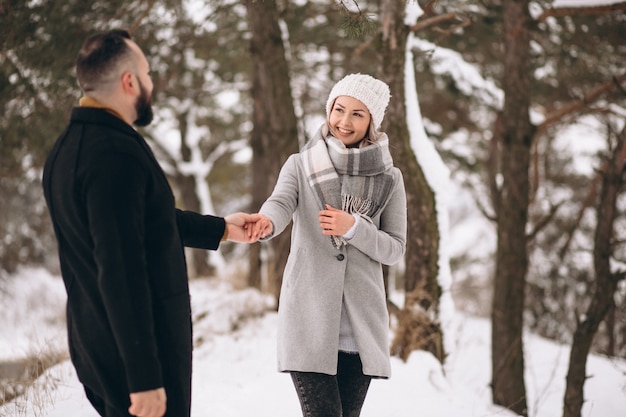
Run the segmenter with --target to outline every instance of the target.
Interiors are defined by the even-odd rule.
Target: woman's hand
[[[343,236],[355,223],[353,215],[345,211],[337,209],[326,203],[326,210],[321,210],[319,213],[319,222],[322,229],[322,233],[325,235]]]
[[[270,219],[266,216],[262,214],[257,213],[258,219],[251,230],[251,235],[257,239],[263,238],[273,233],[273,224]]]

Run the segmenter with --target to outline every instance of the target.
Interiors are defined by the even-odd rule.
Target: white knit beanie
[[[390,99],[390,91],[389,87],[386,83],[371,76],[358,73],[354,73],[346,76],[334,85],[330,93],[326,106],[326,110],[327,116],[330,115],[335,99],[340,96],[350,96],[362,102],[368,109],[371,115],[374,126],[378,130],[383,120],[385,111]]]

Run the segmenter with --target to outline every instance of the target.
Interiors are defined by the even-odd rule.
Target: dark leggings
[[[337,375],[331,375],[308,372],[290,372],[301,406],[303,417],[359,417],[371,380],[370,376],[363,375],[361,359],[357,353],[351,353],[339,352],[338,359]]]

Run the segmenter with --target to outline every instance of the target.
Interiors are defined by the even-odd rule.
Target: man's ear
[[[122,75],[122,87],[124,92],[128,94],[135,95],[136,93],[137,81],[134,75],[130,72],[124,72]]]

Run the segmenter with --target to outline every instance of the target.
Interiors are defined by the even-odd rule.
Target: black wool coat
[[[70,355],[78,376],[95,408],[104,414],[106,408],[126,416],[130,393],[166,387],[168,416],[184,417],[190,414],[192,332],[189,295],[184,246],[216,250],[225,229],[225,219],[176,209],[173,193],[163,172],[143,137],[129,125],[104,109],[79,107],[73,109],[68,127],[57,140],[46,161],[43,176],[43,189],[57,239],[61,270],[67,293],[67,320]]]

